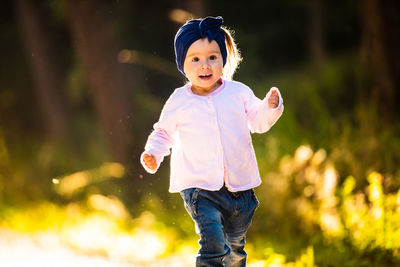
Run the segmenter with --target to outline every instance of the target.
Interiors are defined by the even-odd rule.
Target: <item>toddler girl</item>
[[[283,102],[278,88],[272,88],[263,100],[258,99],[249,87],[231,79],[240,59],[235,43],[229,31],[222,27],[223,17],[208,17],[204,19],[190,20],[180,28],[175,37],[175,52],[178,69],[185,75],[189,82],[185,85],[175,90],[164,105],[159,121],[154,124],[154,131],[150,134],[140,161],[149,173],[155,173],[163,160],[172,150],[171,159],[170,192],[180,192],[185,204],[185,208],[194,220],[199,239],[200,247],[195,266],[245,266],[247,254],[244,250],[246,232],[250,225],[255,210],[259,203],[253,191],[261,182],[251,138],[250,132],[265,133],[276,122],[283,112]]]

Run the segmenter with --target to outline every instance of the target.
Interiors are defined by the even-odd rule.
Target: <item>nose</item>
[[[203,60],[202,63],[201,67],[202,69],[206,69],[210,68],[210,64],[208,60],[206,59],[207,60]]]

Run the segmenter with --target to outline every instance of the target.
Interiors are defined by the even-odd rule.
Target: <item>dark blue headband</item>
[[[207,17],[203,19],[197,19],[191,20],[184,24],[178,31],[175,37],[174,43],[177,66],[180,72],[181,72],[185,75],[183,68],[186,55],[189,48],[191,44],[200,39],[207,37],[209,41],[215,40],[219,45],[223,60],[223,65],[226,65],[227,52],[224,33],[221,27],[224,19],[220,16],[217,17]]]

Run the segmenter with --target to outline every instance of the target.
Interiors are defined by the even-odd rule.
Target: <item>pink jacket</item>
[[[211,93],[205,96],[193,94],[189,84],[175,90],[165,104],[158,122],[154,124],[154,130],[150,135],[145,146],[145,151],[141,157],[142,166],[150,173],[156,173],[146,167],[143,161],[144,153],[152,154],[156,159],[158,167],[165,157],[172,151],[171,157],[170,192],[178,192],[185,189],[196,187],[208,190],[218,190],[225,184],[230,191],[241,191],[257,187],[261,182],[256,159],[249,130],[253,133],[263,133],[269,130],[280,117],[284,109],[282,98],[277,88],[273,88],[278,91],[280,101],[278,107],[274,109],[269,108],[267,100],[272,89],[262,101],[256,97],[251,89],[240,82],[223,80],[221,86]]]

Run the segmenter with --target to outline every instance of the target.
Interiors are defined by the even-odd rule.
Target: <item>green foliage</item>
[[[374,170],[390,175],[398,176],[400,159],[400,125],[396,120],[388,122],[383,119],[379,113],[379,100],[371,98],[368,102],[359,102],[360,87],[364,85],[363,70],[358,59],[351,54],[346,53],[327,60],[323,66],[303,65],[291,71],[272,74],[266,79],[252,86],[259,97],[264,97],[267,89],[275,85],[280,89],[284,99],[285,110],[283,115],[272,129],[265,135],[253,135],[257,155],[263,172],[267,172],[277,166],[278,159],[286,154],[291,153],[300,145],[305,143],[317,148],[323,147],[333,157],[337,168],[341,175],[346,176],[353,175],[361,186],[365,184],[364,176]],[[393,179],[390,185],[394,188],[399,186],[399,180]]]
[[[275,221],[261,224],[267,239],[275,242],[282,242],[282,237],[288,244],[296,231],[296,239],[302,239],[302,246],[311,245],[318,251],[315,261],[318,266],[345,266],[359,266],[364,263],[368,266],[393,266],[400,261],[398,254],[400,243],[400,190],[385,193],[383,186],[384,176],[376,172],[370,173],[367,177],[368,186],[357,189],[356,179],[350,175],[340,184],[340,175],[335,166],[333,155],[329,155],[322,148],[314,152],[309,146],[299,146],[292,157],[288,155],[281,158],[277,170],[269,172],[264,178],[264,182],[259,191],[263,193],[258,197],[266,204],[261,212],[264,216],[269,213],[268,219]],[[280,241],[267,237],[276,234],[281,236]],[[278,233],[274,230],[278,224],[281,229]],[[282,249],[289,252],[289,247]],[[292,223],[296,221],[297,225]]]
[[[256,243],[256,253],[266,246],[274,248],[275,253],[286,255],[287,262],[298,260],[299,255],[308,245],[314,248],[314,263],[319,266],[397,266],[400,260],[398,255],[399,225],[398,194],[400,178],[398,164],[400,163],[399,130],[398,123],[386,123],[378,113],[378,103],[372,98],[369,103],[358,102],[359,87],[366,84],[362,82],[362,69],[358,68],[359,62],[349,55],[342,55],[326,62],[323,67],[305,66],[294,71],[274,75],[254,86],[257,95],[263,98],[267,87],[278,86],[284,98],[285,110],[283,116],[266,135],[252,135],[260,169],[263,176],[263,184],[257,191],[262,205],[257,213],[250,236]]]

